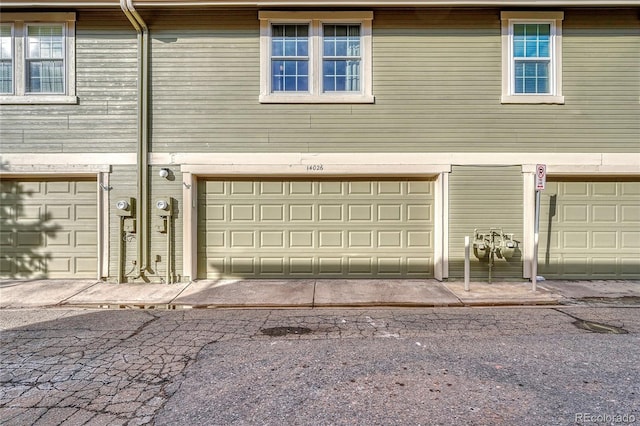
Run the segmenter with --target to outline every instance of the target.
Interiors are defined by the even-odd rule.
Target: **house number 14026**
[[[321,164],[315,164],[311,165],[306,165],[306,170],[309,171],[323,171],[324,169],[323,165]]]

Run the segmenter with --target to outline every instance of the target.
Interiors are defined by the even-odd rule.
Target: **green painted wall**
[[[116,281],[118,276],[119,245],[122,244],[123,255],[123,271],[125,275],[135,276],[136,266],[133,262],[136,260],[138,236],[135,232],[120,233],[120,217],[115,206],[118,200],[133,198],[135,203],[140,202],[136,199],[137,195],[137,187],[136,166],[112,166],[109,184],[111,188],[109,191],[109,245],[110,249],[109,254],[109,265],[108,276],[110,281]],[[134,205],[133,212],[135,219],[135,207]]]
[[[121,11],[106,12],[102,11],[81,11],[77,13],[76,32],[76,93],[79,99],[78,105],[2,105],[0,117],[0,135],[3,153],[21,153],[135,152],[136,146],[137,92],[137,45],[135,32]]]
[[[239,10],[152,11],[145,14],[152,33],[152,150],[159,152],[355,152],[383,151],[418,152],[468,151],[471,143],[474,151],[601,152],[639,151],[640,134],[640,23],[636,9],[566,9],[563,27],[563,57],[565,105],[500,105],[501,53],[499,9],[374,9],[373,34],[374,94],[377,102],[372,105],[259,105],[259,24],[256,10]],[[78,16],[76,36],[78,105],[3,106],[0,122],[3,152],[134,152],[136,136],[137,54],[135,33],[121,11],[80,10]]]
[[[285,105],[259,104],[259,24],[255,10],[215,12],[155,12],[147,17],[152,31],[153,83],[153,151],[169,152],[462,152],[466,151],[511,152],[624,152],[640,150],[640,68],[640,27],[637,14],[632,10],[566,10],[563,27],[564,83],[565,105],[501,105],[501,61],[500,10],[430,9],[386,10],[374,10],[373,33],[374,105]]]
[[[259,105],[259,24],[256,10],[159,10],[143,12],[151,30],[151,151],[160,152],[464,152],[640,152],[640,23],[637,9],[566,9],[563,29],[564,105],[500,105],[501,67],[500,9],[436,9],[374,9],[373,34],[373,88],[377,103],[362,105]],[[76,82],[79,105],[3,105],[0,116],[0,136],[2,153],[135,153],[137,137],[137,41],[135,32],[120,10],[78,10],[76,37]],[[120,196],[136,196],[135,166],[113,166],[110,180],[110,276],[117,274],[118,221],[112,205]],[[174,167],[175,181],[158,179],[156,166],[150,169],[150,201],[169,195],[178,201],[178,213],[175,218],[175,273],[182,274],[182,191],[179,167]],[[451,256],[457,256],[453,240],[456,232],[472,232],[476,219],[456,217],[456,183],[461,171],[452,173]],[[160,276],[164,276],[166,235],[150,231],[152,260],[160,254],[160,264],[152,266]],[[130,271],[138,243],[132,238],[126,242],[127,257],[125,271]],[[521,176],[513,171],[515,192],[508,199],[521,204]],[[521,207],[512,223],[520,239]],[[452,277],[461,271],[452,260]],[[508,276],[521,276],[520,268]]]
[[[182,276],[183,272],[183,219],[184,215],[182,175],[178,166],[150,166],[150,212],[150,233],[151,243],[150,252],[151,262],[150,267],[154,275],[166,279],[167,265],[170,260],[174,273],[173,280]],[[168,232],[160,232],[157,228],[163,221],[160,216],[160,211],[156,209],[155,204],[158,199],[172,199],[173,203],[172,216],[168,224],[172,227],[171,232],[172,252],[168,260],[167,255],[167,241],[169,236]],[[159,170],[164,167],[169,170],[169,175],[166,179],[159,176]]]
[[[523,180],[520,166],[509,166],[505,167],[453,166],[450,176],[449,185],[449,277],[455,279],[464,278],[464,237],[469,236],[472,243],[475,228],[488,232],[492,228],[501,228],[506,233],[513,233],[516,241],[522,243],[523,227]],[[523,276],[522,252],[516,249],[516,255],[509,261],[496,258],[492,272],[493,279],[520,280]],[[489,275],[488,263],[475,258],[471,247],[470,263],[472,279],[487,280]]]
[[[170,257],[174,273],[174,278],[181,278],[183,273],[183,237],[182,220],[184,213],[182,198],[182,175],[177,167],[167,166],[171,171],[169,177],[165,179],[158,175],[161,166],[154,166],[149,168],[149,189],[148,234],[151,242],[147,277],[152,281],[157,282],[166,279],[167,263],[167,243],[168,233],[160,232],[156,227],[161,221],[155,205],[156,200],[172,198],[174,205],[172,218],[170,222],[172,227],[172,253]],[[109,277],[111,281],[116,281],[118,274],[118,261],[119,239],[123,239],[124,258],[124,272],[126,276],[133,277],[137,269],[133,262],[137,259],[137,246],[140,236],[134,232],[119,233],[120,221],[115,205],[118,200],[137,197],[137,175],[135,166],[113,166],[110,181],[111,190],[109,191],[110,249]]]

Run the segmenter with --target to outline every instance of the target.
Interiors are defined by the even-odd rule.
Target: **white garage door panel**
[[[199,182],[199,238],[199,276],[212,278],[227,275],[258,277],[290,276],[295,277],[348,277],[397,276],[432,277],[433,237],[433,184],[429,181],[383,180],[329,181],[226,181],[208,180]]]
[[[49,179],[45,180],[25,179],[2,179],[3,206],[1,247],[3,256],[0,274],[4,277],[49,278],[95,278],[97,270],[97,196],[95,179]]]
[[[541,198],[539,271],[546,277],[551,278],[581,279],[590,278],[610,279],[640,278],[640,182],[618,181],[612,180],[595,182],[581,181],[549,182]]]

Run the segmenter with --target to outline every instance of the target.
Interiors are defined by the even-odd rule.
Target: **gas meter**
[[[489,256],[490,248],[490,241],[484,233],[479,233],[477,229],[474,232],[474,236],[473,247],[474,255],[479,259],[484,259]]]
[[[474,232],[473,249],[475,257],[480,260],[488,263],[489,271],[489,282],[491,282],[492,273],[492,269],[494,265],[494,259],[496,256],[500,259],[509,260],[513,257],[518,246],[518,242],[514,238],[514,233],[504,233],[501,228],[490,228],[488,232],[482,231],[475,229]]]
[[[517,242],[513,238],[513,234],[502,234],[502,237],[497,248],[496,253],[499,258],[503,258],[507,260],[511,259],[514,255],[517,247]]]

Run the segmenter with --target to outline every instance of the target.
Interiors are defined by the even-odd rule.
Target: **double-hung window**
[[[565,103],[562,94],[562,47],[561,43],[563,12],[502,12],[503,78],[502,103]]]
[[[76,103],[75,88],[75,13],[6,13],[1,16],[0,31],[0,103],[7,104],[72,103]]]
[[[0,94],[9,94],[13,93],[14,84],[13,71],[14,63],[13,36],[12,38],[13,28],[11,24],[0,24]]]
[[[261,85],[260,102],[269,103],[343,103],[373,102],[371,67],[371,23],[373,16],[371,12],[260,12],[259,17],[261,24]]]
[[[285,24],[272,25],[271,60],[271,91],[276,92],[307,92],[309,88],[309,29],[308,25]]]

